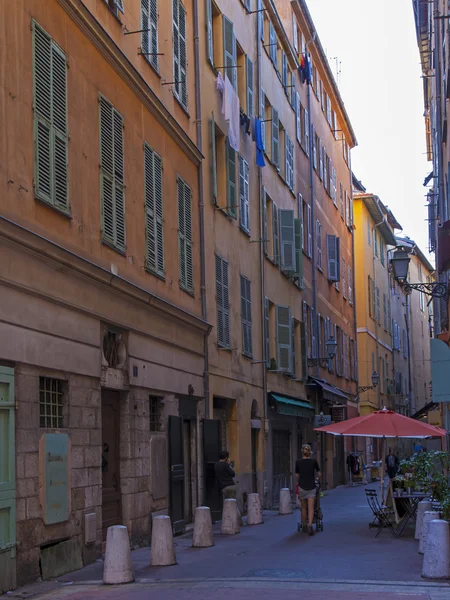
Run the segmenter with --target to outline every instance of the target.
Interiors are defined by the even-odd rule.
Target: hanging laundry
[[[250,128],[251,122],[250,117],[249,117],[242,111],[240,111],[240,126],[244,129],[246,134],[250,136]]]
[[[262,137],[262,131],[261,122],[259,118],[255,118],[254,123],[254,128],[256,147],[256,162],[257,166],[261,167],[265,167],[264,153],[264,149]]]
[[[312,75],[311,60],[310,62],[307,52],[299,56],[299,71],[302,83],[310,84],[312,81]]]
[[[231,147],[239,153],[240,147],[240,109],[239,98],[228,77],[225,77],[225,87],[223,97],[222,113],[223,113],[225,120],[229,122],[228,141]]]
[[[225,86],[223,77],[219,70],[216,80],[216,90],[223,94],[224,90],[224,86]]]

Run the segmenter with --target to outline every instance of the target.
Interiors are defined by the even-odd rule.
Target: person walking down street
[[[224,500],[227,499],[237,499],[237,486],[234,480],[235,472],[232,467],[228,451],[222,451],[219,456],[219,460],[215,465],[215,474],[218,486]],[[238,506],[237,508],[238,515],[242,526],[242,519]]]
[[[399,468],[399,461],[400,463],[398,456],[394,455],[391,448],[389,450],[389,454],[387,455],[385,460],[386,468],[389,478],[392,479],[396,476]]]
[[[317,460],[311,456],[311,446],[307,444],[302,446],[302,458],[296,462],[296,476],[299,487],[299,492],[298,496],[301,503],[301,513],[303,530],[306,531],[306,525],[308,528],[309,535],[314,535],[313,524],[316,493],[316,477],[320,480],[321,472]]]

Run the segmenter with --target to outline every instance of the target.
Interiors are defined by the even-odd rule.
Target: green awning
[[[314,409],[310,403],[305,401],[289,398],[271,393],[270,395],[276,404],[278,414],[289,416],[294,416],[312,419],[314,413]]]

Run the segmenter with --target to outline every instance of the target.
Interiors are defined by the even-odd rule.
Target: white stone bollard
[[[419,553],[424,555],[424,548],[428,532],[428,527],[431,520],[439,519],[440,513],[436,511],[425,511],[423,518],[423,522],[422,526],[420,539],[419,544]]]
[[[199,548],[206,548],[214,545],[211,511],[209,507],[204,506],[196,507],[195,513],[195,517],[192,546]]]
[[[223,506],[222,522],[221,529],[221,533],[227,535],[232,535],[240,533],[240,521],[238,513],[237,503],[236,499],[227,498],[229,499],[224,499]]]
[[[103,583],[112,585],[130,583],[134,581],[129,538],[127,527],[122,525],[112,526],[107,529],[107,535],[103,577]]]
[[[279,513],[281,515],[285,515],[292,514],[293,512],[292,504],[291,495],[289,488],[283,488],[280,490]]]
[[[420,537],[422,528],[424,513],[432,510],[432,502],[428,500],[423,500],[419,502],[417,511],[416,515],[415,538],[416,540],[420,540]]]
[[[247,524],[250,525],[257,525],[263,523],[263,517],[261,505],[260,497],[258,493],[251,493],[248,495]]]
[[[169,516],[155,516],[152,521],[151,552],[151,557],[150,566],[168,566],[176,564],[176,557],[173,536],[171,520]]]
[[[441,519],[430,520],[428,526],[428,532],[424,547],[424,557],[422,569],[422,577],[432,579],[441,579],[448,578],[450,574],[450,531],[448,522]]]

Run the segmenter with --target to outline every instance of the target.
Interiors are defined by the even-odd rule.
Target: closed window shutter
[[[180,269],[180,286],[184,289],[191,293],[194,291],[193,278],[193,264],[192,241],[192,205],[191,190],[187,184],[178,176],[177,181],[178,209],[179,227],[179,247]]]
[[[316,171],[317,169],[317,143],[314,124],[311,126],[311,130],[313,149],[313,157],[312,155],[313,161],[313,167]]]
[[[240,225],[246,232],[250,232],[249,215],[249,167],[247,162],[239,155],[239,180],[240,202]]]
[[[277,42],[276,33],[273,25],[270,21],[269,26],[269,41],[270,47],[269,46],[270,53],[270,57],[276,69],[277,67]]]
[[[282,85],[286,88],[288,84],[288,66],[286,54],[282,50],[281,54],[282,58]]]
[[[144,54],[148,53],[148,56],[145,57],[152,65],[158,71],[158,19],[158,13],[157,0],[141,0],[141,26],[143,30],[141,39],[142,47],[142,51]]]
[[[102,95],[100,101],[100,141],[102,220],[102,239],[120,250],[125,250],[125,220],[124,187],[123,140],[123,118]]]
[[[337,201],[337,176],[335,168],[333,166],[332,171],[333,191],[333,200],[336,207],[338,206]]]
[[[278,111],[272,107],[272,162],[278,169],[280,165],[279,135],[279,122]]]
[[[307,230],[308,240],[307,253],[309,257],[312,257],[312,215],[311,206],[307,204]]]
[[[308,324],[308,308],[306,302],[307,301],[302,301],[302,317],[305,329],[305,339],[306,357],[310,356],[309,353],[309,345]]]
[[[296,265],[296,269],[295,273],[297,278],[299,287],[303,288],[303,254],[302,250],[303,242],[303,227],[301,219],[294,219],[295,243]]]
[[[291,344],[292,340],[291,331],[291,316],[289,307],[277,306],[276,309],[277,335],[277,366],[280,371],[290,372],[291,366]]]
[[[342,183],[340,183],[340,213],[342,218],[344,218],[345,213],[344,200],[344,193]],[[370,244],[370,239],[369,241],[369,246]]]
[[[318,268],[322,270],[323,266],[322,265],[322,238],[321,231],[322,233],[322,228],[321,224],[319,220],[317,220],[316,222],[316,226],[317,248],[317,264]]]
[[[296,134],[298,143],[300,144],[302,143],[301,134],[301,108],[300,97],[299,93],[296,93]]]
[[[263,198],[263,230],[262,234],[263,238],[263,247],[265,255],[269,254],[268,253],[268,243],[267,239],[268,234],[267,219],[267,200],[266,191],[264,187],[263,188],[262,192]]]
[[[377,286],[376,288],[376,299],[377,317],[377,321],[380,326],[381,323],[381,316],[380,297],[380,290]]]
[[[266,132],[265,113],[265,96],[264,91],[265,90],[261,89],[261,100],[260,111],[261,129],[261,133],[263,149],[266,150]]]
[[[292,191],[294,188],[294,158],[293,154],[294,150],[293,143],[287,134],[285,136],[285,143],[286,175],[286,183]]]
[[[306,380],[308,376],[308,369],[307,348],[306,325],[303,320],[300,324],[300,329],[301,351],[302,373],[303,380]]]
[[[388,330],[391,334],[392,332],[392,325],[391,308],[391,301],[389,297],[388,299]]]
[[[328,180],[327,164],[328,160],[327,155],[325,149],[325,147],[322,147],[323,155],[323,183],[325,190],[327,190]]]
[[[376,320],[376,290],[375,283],[372,279],[372,315],[374,320]]]
[[[226,142],[227,170],[227,209],[228,213],[231,217],[236,218],[237,191],[236,172],[236,151],[231,147],[227,138]]]
[[[310,143],[309,139],[310,135],[310,127],[308,111],[306,109],[304,112],[304,118],[305,138],[305,151],[308,157],[310,154]]]
[[[299,49],[298,44],[298,26],[296,17],[294,13],[292,14],[293,18],[293,46],[296,52],[298,53]]]
[[[276,265],[280,265],[280,250],[279,233],[280,227],[279,229],[278,209],[276,205],[272,202],[272,224],[273,246],[273,259]]]
[[[343,295],[344,299],[347,299],[346,277],[346,263],[344,258],[342,258],[341,262],[342,266],[342,270],[341,268],[342,274],[342,281]]]
[[[251,304],[251,283],[249,279],[241,275],[240,281],[241,285],[241,312],[242,326],[243,348],[243,353],[248,356],[252,357],[252,327]]]
[[[173,51],[174,73],[174,94],[185,108],[187,108],[187,59],[186,36],[186,12],[180,0],[173,0]]]
[[[295,240],[294,217],[294,210],[280,210],[280,222],[281,244],[281,262],[282,270],[287,271],[296,271]]]
[[[295,112],[296,108],[296,95],[297,97],[296,88],[296,72],[295,70],[290,72],[290,86],[291,84],[290,93],[290,99],[291,105]]]
[[[114,0],[114,2],[118,10],[124,14],[124,11],[123,0]]]
[[[151,271],[163,276],[164,274],[164,244],[163,221],[163,204],[162,181],[162,159],[145,143],[145,197],[146,219],[146,267]]]
[[[267,368],[271,367],[270,366],[270,330],[269,307],[269,301],[268,297],[264,297],[264,324],[265,332],[264,330],[265,348],[265,356],[264,356],[266,363]]]
[[[348,270],[348,293],[349,303],[353,305],[353,282],[352,269],[349,265]]]
[[[311,358],[315,359],[316,357],[317,359],[316,346],[316,332],[315,313],[314,308],[311,307],[309,312],[310,320],[310,324],[311,346]]]
[[[216,254],[215,256],[216,274],[216,294],[217,316],[217,328],[218,344],[219,346],[229,348],[230,346],[230,332],[229,309],[228,275],[228,263]]]
[[[321,316],[318,312],[316,321],[317,325],[317,355],[320,359],[323,355],[323,348],[322,339]]]
[[[264,30],[264,17],[263,4],[263,0],[258,0],[258,24],[260,32],[259,31],[260,38],[263,42],[264,40],[265,33]]]
[[[338,272],[339,264],[338,247],[338,238],[334,235],[328,234],[326,239],[327,241],[327,257],[328,279],[330,281],[339,281]]]
[[[33,77],[34,99],[35,155],[35,191],[36,197],[52,204],[56,207],[66,212],[69,208],[68,181],[68,143],[67,120],[67,64],[65,55],[49,36],[37,23],[33,22]]]
[[[295,321],[293,317],[291,317],[291,375],[295,377],[296,373],[296,354],[295,333]]]
[[[254,75],[253,62],[246,55],[246,75],[247,97],[247,114],[250,118],[254,113]]]
[[[324,176],[324,172],[323,151],[323,147],[322,147],[320,142],[320,138],[318,138],[318,150],[317,148],[319,159],[319,176],[322,181],[323,181]]]
[[[215,123],[214,113],[212,111],[211,118],[211,152],[212,162],[211,166],[212,170],[212,196],[214,204],[217,204],[218,197],[217,174],[217,167],[216,146]]]
[[[206,10],[207,22],[206,26],[207,30],[207,58],[211,65],[214,65],[214,58],[213,35],[212,10],[212,0],[206,0]]]
[[[223,29],[224,51],[224,65],[229,68],[225,68],[225,76],[227,76],[232,84],[234,89],[237,91],[237,69],[230,67],[235,67],[237,59],[236,54],[236,42],[234,28],[233,24],[227,17],[223,16]]]

